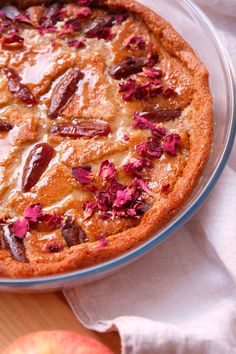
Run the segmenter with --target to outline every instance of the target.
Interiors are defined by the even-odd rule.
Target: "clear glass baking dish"
[[[218,39],[215,31],[212,25],[206,16],[189,0],[138,0],[155,11],[172,24],[179,33],[189,42],[208,69],[210,74],[210,86],[214,101],[215,126],[214,141],[211,156],[202,176],[191,197],[176,217],[161,230],[147,241],[138,247],[110,261],[88,268],[81,270],[54,276],[24,279],[14,279],[0,278],[0,290],[14,291],[55,290],[90,282],[108,275],[117,271],[145,254],[167,238],[193,215],[204,202],[221,174],[229,156],[234,140],[236,124],[236,114],[234,105],[235,93],[233,71],[227,53]]]

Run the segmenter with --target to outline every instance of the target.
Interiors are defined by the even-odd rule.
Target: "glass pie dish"
[[[53,276],[22,279],[16,279],[0,278],[0,289],[5,290],[14,291],[53,290],[70,286],[74,286],[100,278],[117,271],[126,265],[142,256],[168,237],[195,213],[205,200],[221,174],[226,163],[233,144],[235,132],[235,127],[234,114],[235,116],[233,77],[229,58],[216,36],[215,31],[210,22],[200,10],[188,0],[181,1],[177,0],[140,0],[140,2],[157,12],[177,30],[195,50],[197,54],[207,67],[210,75],[210,87],[214,102],[214,111],[215,123],[214,140],[211,155],[208,163],[197,185],[188,201],[182,208],[180,212],[163,228],[144,243],[121,256],[95,266],[76,271]]]

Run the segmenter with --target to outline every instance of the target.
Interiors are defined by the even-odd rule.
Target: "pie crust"
[[[208,80],[208,72],[193,50],[173,28],[157,14],[134,0],[101,0],[98,4],[108,6],[110,12],[120,13],[129,12],[129,17],[120,24],[112,25],[112,39],[87,38],[84,48],[73,48],[68,46],[68,34],[59,35],[54,33],[39,34],[37,29],[22,23],[18,25],[25,40],[24,49],[2,49],[0,56],[1,75],[0,80],[0,118],[14,126],[9,132],[0,132],[0,217],[1,223],[0,276],[16,278],[41,276],[67,272],[95,265],[116,257],[136,247],[150,238],[173,218],[188,199],[197,183],[210,154],[213,132],[212,98],[209,91]],[[101,161],[108,160],[114,162],[117,169],[117,180],[127,185],[135,176],[126,175],[122,169],[123,164],[139,156],[135,150],[137,145],[145,141],[150,134],[147,129],[133,128],[132,113],[150,110],[153,106],[165,109],[181,109],[181,115],[174,119],[157,123],[157,127],[166,129],[169,134],[178,134],[180,138],[176,154],[172,156],[165,151],[160,158],[150,158],[153,165],[142,178],[151,190],[143,199],[151,208],[142,215],[133,217],[112,216],[107,219],[101,217],[101,210],[86,219],[83,207],[85,200],[94,200],[90,192],[84,190],[85,185],[76,181],[71,171],[78,166],[91,165],[95,176],[93,182],[102,189],[102,182],[98,174]],[[159,61],[153,66],[162,71],[163,86],[174,90],[164,96],[163,92],[152,97],[136,98],[126,101],[119,90],[119,84],[126,81],[130,77],[136,80],[145,80],[139,72],[117,80],[111,76],[111,68],[119,64],[125,55],[138,57],[148,49],[127,47],[127,38],[134,35],[144,38],[145,43],[153,43],[152,51],[159,53]],[[4,236],[5,224],[23,217],[25,208],[35,203],[41,203],[45,214],[55,212],[64,218],[70,216],[83,230],[87,239],[78,244],[69,246],[63,237],[61,227],[49,231],[42,222],[30,223],[29,231],[21,240],[28,261],[15,260],[6,237],[17,237],[13,235]],[[37,183],[28,191],[22,193],[22,173],[26,159],[33,147],[43,141],[55,148],[56,153]],[[52,124],[73,120],[75,118],[82,118],[86,121],[100,119],[111,127],[111,133],[107,136],[97,136],[90,139],[85,138],[63,137],[47,133]],[[58,82],[70,68],[76,68],[86,75],[79,82],[77,89],[53,120],[47,116],[53,93]],[[13,67],[21,77],[21,82],[30,88],[37,100],[37,104],[32,106],[20,101],[9,89],[5,68]],[[47,1],[23,0],[11,2],[24,10],[31,6],[50,5]],[[90,8],[101,16],[109,10]],[[74,16],[76,5],[70,5],[68,12]],[[60,32],[60,22],[56,29]]]

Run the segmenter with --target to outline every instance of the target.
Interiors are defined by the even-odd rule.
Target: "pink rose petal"
[[[170,184],[165,184],[167,185],[162,185],[161,187],[161,191],[162,193],[166,193],[169,192],[170,186]]]
[[[32,222],[37,222],[42,216],[42,205],[41,203],[37,203],[29,206],[24,210],[24,217],[28,220]]]
[[[162,95],[166,98],[168,98],[176,94],[176,90],[175,92],[174,88],[170,87],[168,87],[163,91]]]
[[[125,206],[132,201],[132,195],[131,191],[127,188],[124,190],[118,190],[116,196],[116,198],[114,202],[114,207],[121,208]]]
[[[78,17],[81,17],[82,18],[90,16],[92,13],[91,9],[88,7],[85,6],[83,7],[78,8],[77,13]]]
[[[100,235],[99,235],[97,239],[98,239],[101,247],[106,247],[108,245],[108,241],[106,237],[102,234]]]
[[[130,101],[133,97],[135,93],[136,89],[136,81],[130,78],[127,79],[127,80],[120,83],[119,84],[119,92],[125,92],[122,96],[123,100],[128,101]]]
[[[76,180],[82,184],[87,184],[91,182],[94,178],[94,174],[91,171],[91,166],[79,166],[72,169],[72,174],[75,178]]]
[[[21,238],[25,237],[26,234],[29,229],[29,223],[27,219],[23,218],[19,218],[13,225],[13,231],[15,236],[19,238]]]
[[[154,79],[160,79],[162,76],[162,71],[160,69],[150,68],[143,68],[143,72],[139,74],[142,76],[143,76]]]
[[[62,216],[54,212],[51,214],[44,214],[41,220],[47,224],[49,228],[60,228],[61,225],[63,220]]]
[[[164,152],[165,152],[172,156],[175,156],[177,152],[177,149],[180,143],[180,138],[179,134],[173,133],[175,134],[171,134],[164,137],[163,142],[163,146]]]
[[[146,168],[152,168],[153,166],[153,162],[148,159],[144,159],[140,157],[135,159],[134,159],[124,165],[123,164],[123,168],[126,173],[130,173],[137,176],[140,176],[142,171]]]
[[[114,163],[109,161],[110,160],[106,160],[101,163],[101,165],[99,175],[104,181],[114,178],[116,174],[116,169]]]
[[[98,205],[97,202],[94,202],[86,201],[83,206],[83,210],[85,211],[85,217],[88,218],[92,216],[96,211],[98,209]]]
[[[150,130],[153,126],[154,128],[154,124],[146,119],[135,112],[133,115],[134,118],[136,122],[134,124],[133,122],[132,128],[147,129],[149,128]]]
[[[131,50],[133,50],[137,51],[145,47],[145,39],[144,41],[143,37],[134,35],[132,33],[124,42],[124,46]]]
[[[71,47],[77,48],[77,49],[85,46],[86,39],[83,37],[80,38],[75,40],[73,40],[68,42],[68,45]]]

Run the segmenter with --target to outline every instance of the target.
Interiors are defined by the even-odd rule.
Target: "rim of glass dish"
[[[116,258],[98,265],[75,271],[57,275],[52,275],[39,277],[15,279],[9,278],[0,278],[0,288],[8,286],[14,288],[33,287],[39,285],[45,285],[59,282],[76,280],[93,276],[100,274],[100,275],[117,267],[120,265],[124,265],[144,254],[160,243],[172,234],[188,220],[189,220],[204,202],[218,180],[225,166],[233,146],[236,129],[236,108],[235,104],[236,100],[236,90],[235,88],[232,64],[227,52],[224,48],[220,40],[219,40],[213,25],[206,15],[202,11],[199,7],[193,4],[191,0],[184,0],[185,4],[189,6],[196,17],[200,17],[200,19],[204,21],[212,35],[212,38],[220,51],[222,56],[227,74],[227,79],[230,90],[232,93],[231,127],[228,133],[227,143],[215,169],[211,177],[204,188],[188,209],[181,214],[170,224],[150,239],[138,247]]]

